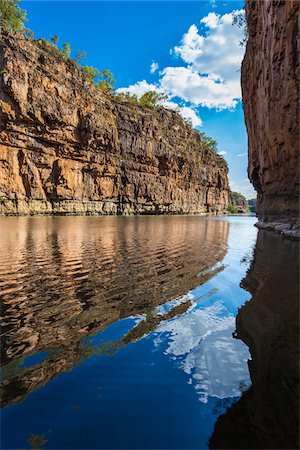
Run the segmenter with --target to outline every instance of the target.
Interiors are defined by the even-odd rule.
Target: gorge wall
[[[103,93],[87,79],[82,70],[74,61],[67,59],[52,45],[43,40],[37,41],[20,36],[9,34],[2,31],[0,47],[0,69],[1,75],[0,98],[0,214],[27,214],[46,213],[69,214],[200,213],[221,213],[227,210],[229,193],[226,162],[215,153],[206,148],[195,131],[176,112],[162,108],[153,109],[122,101]]]
[[[245,4],[248,33],[248,40],[245,56],[242,65],[242,86],[245,120],[247,126],[249,155],[248,171],[249,177],[258,194],[257,205],[257,215],[264,222],[278,220],[294,226],[299,218],[299,43],[299,0],[269,0],[259,1],[247,0]]]

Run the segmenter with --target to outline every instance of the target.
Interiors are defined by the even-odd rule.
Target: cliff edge
[[[287,1],[277,0],[254,1],[246,0],[246,12],[248,39],[245,56],[242,65],[242,89],[245,119],[248,135],[248,144],[249,152],[248,173],[251,181],[258,194],[257,203],[257,213],[260,220],[265,223],[272,222],[271,227],[281,229],[291,234],[299,225],[299,50],[299,14],[300,4],[298,0]]]
[[[0,51],[0,214],[85,214],[222,213],[227,211],[229,191],[227,175],[228,170],[225,161],[203,144],[198,133],[187,124],[178,113],[164,108],[151,108],[118,100],[114,96],[105,94],[89,81],[80,67],[73,60],[67,59],[51,44],[43,40],[38,41],[2,31]]]

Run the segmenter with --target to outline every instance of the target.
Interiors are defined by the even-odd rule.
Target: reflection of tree
[[[233,449],[294,449],[299,448],[299,409],[298,405],[299,395],[299,306],[298,302],[299,286],[299,247],[297,243],[286,241],[275,235],[260,231],[256,245],[254,259],[246,277],[242,282],[242,286],[251,292],[253,297],[240,310],[236,319],[237,337],[243,340],[249,347],[252,359],[248,362],[252,384],[249,389],[242,385],[244,392],[239,401],[231,406],[217,421],[209,444],[212,449],[228,448]]]
[[[196,217],[86,218],[24,218],[13,219],[15,225],[8,229],[1,229],[3,240],[2,250],[9,262],[2,274],[3,289],[0,295],[3,303],[2,363],[5,367],[2,398],[3,406],[16,402],[60,373],[71,369],[92,354],[112,353],[119,348],[120,342],[103,343],[96,348],[85,340],[119,319],[152,311],[159,305],[182,296],[214,275],[210,269],[225,256],[229,224],[225,221],[202,220]],[[122,345],[139,338],[156,327],[159,322],[148,315],[148,319],[136,327],[122,340]],[[48,350],[49,354],[42,362],[30,367],[20,367],[20,358],[40,353]],[[182,304],[173,314],[183,313],[185,308]]]

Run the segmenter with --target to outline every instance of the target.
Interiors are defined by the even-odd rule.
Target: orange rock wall
[[[298,0],[269,0],[259,1],[247,0],[245,5],[248,30],[248,40],[245,57],[242,66],[242,88],[245,118],[248,134],[249,160],[248,167],[249,177],[258,194],[257,211],[259,218],[266,221],[279,219],[293,224],[299,216],[299,63],[299,12],[300,4]]]
[[[0,50],[0,214],[70,213],[85,214],[221,213],[227,210],[229,192],[226,166],[220,157],[204,148],[197,132],[191,129],[177,113],[163,108],[153,109],[118,101],[115,97],[106,95],[89,82],[81,69],[71,60],[67,60],[50,44],[2,32]]]

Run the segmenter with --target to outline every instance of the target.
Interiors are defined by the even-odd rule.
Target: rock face
[[[231,204],[234,208],[236,213],[241,214],[245,214],[249,212],[249,207],[248,202],[245,197],[241,194],[237,192],[230,192],[230,206]]]
[[[153,109],[120,101],[100,91],[87,79],[82,70],[71,60],[65,60],[55,47],[45,41],[36,41],[2,32],[0,50],[1,89],[0,94],[0,214],[68,213],[106,214],[163,213],[221,213],[227,210],[229,190],[226,164],[217,154],[206,149],[197,132],[191,129],[177,113],[163,108]]]
[[[245,118],[248,134],[249,158],[248,171],[249,177],[258,194],[257,205],[257,213],[260,219],[267,221],[276,219],[293,224],[297,220],[299,213],[299,51],[299,1],[268,0],[260,1],[246,0],[246,14],[248,29],[248,40],[245,57],[242,66],[242,87]]]

